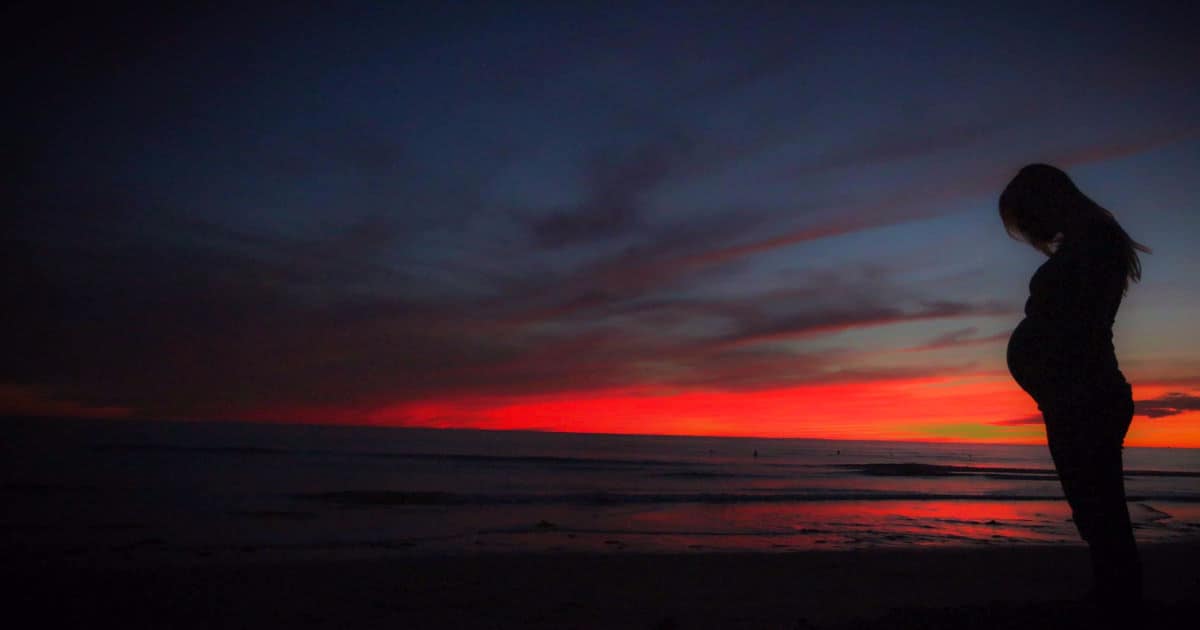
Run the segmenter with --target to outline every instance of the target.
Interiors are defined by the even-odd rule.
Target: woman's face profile
[[[1061,232],[1059,213],[1054,208],[1049,206],[1022,204],[1018,205],[1005,206],[1002,211],[1006,219],[1006,224],[1010,220],[1027,239],[1032,242],[1052,243]]]
[[[1039,241],[1048,242],[1053,241],[1059,233],[1058,223],[1055,219],[1054,214],[1050,208],[1037,208],[1028,212],[1027,216],[1030,223],[1030,235]]]

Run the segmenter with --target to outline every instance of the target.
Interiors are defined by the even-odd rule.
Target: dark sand
[[[442,557],[387,556],[368,558],[267,557],[247,552],[247,560],[223,559],[184,563],[156,563],[134,558],[128,563],[63,562],[29,558],[7,562],[6,573],[16,580],[6,617],[29,612],[25,626],[156,628],[249,627],[256,628],[359,627],[416,628],[1038,628],[1099,627],[1079,599],[1088,586],[1086,550],[1079,547],[1038,547],[1034,548],[932,549],[774,553],[631,554],[627,553],[485,554]],[[1141,628],[1194,628],[1200,612],[1200,545],[1163,545],[1144,547],[1149,606]]]

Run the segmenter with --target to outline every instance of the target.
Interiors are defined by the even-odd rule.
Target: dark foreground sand
[[[382,557],[353,559],[273,558],[166,565],[69,565],[27,558],[7,565],[5,572],[15,580],[6,617],[28,612],[29,627],[113,627],[392,628],[1042,628],[1098,627],[1078,599],[1088,586],[1086,551],[1081,548],[1012,548],[780,553],[644,554],[487,554],[446,557]],[[1150,607],[1141,623],[1122,627],[1191,628],[1200,618],[1200,545],[1164,545],[1144,548]]]

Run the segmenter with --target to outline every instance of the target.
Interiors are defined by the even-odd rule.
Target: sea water
[[[7,552],[42,554],[149,553],[201,555],[279,551],[360,551],[370,553],[455,553],[553,551],[786,551],[924,545],[1080,544],[1045,446],[609,435],[267,424],[1,419],[3,466],[0,487],[6,509],[0,520]],[[1125,449],[1126,487],[1138,539],[1147,543],[1200,537],[1200,449]]]

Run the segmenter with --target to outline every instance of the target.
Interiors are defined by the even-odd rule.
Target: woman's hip
[[[1130,386],[1126,382],[1101,388],[1093,388],[1053,392],[1041,398],[1034,398],[1042,412],[1049,440],[1089,442],[1096,441],[1100,444],[1121,444],[1131,424],[1135,409]]]

